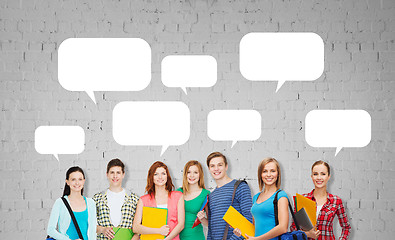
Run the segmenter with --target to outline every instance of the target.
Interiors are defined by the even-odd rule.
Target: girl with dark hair
[[[346,240],[349,238],[351,228],[341,198],[335,195],[333,195],[327,192],[327,184],[330,179],[331,175],[330,167],[328,163],[321,160],[314,162],[311,168],[311,178],[315,188],[309,193],[304,194],[302,195],[316,202],[317,206],[316,216],[317,220],[317,223],[315,227],[309,231],[305,232],[309,239],[327,240],[335,240],[333,228],[333,222],[336,216],[338,217],[339,223],[342,229],[340,238],[337,239]],[[291,229],[295,231],[296,227],[293,223]]]
[[[85,176],[83,171],[80,167],[76,166],[68,169],[66,176],[65,185],[63,195],[64,199],[66,199],[71,208],[76,219],[84,240],[92,240],[96,239],[96,207],[94,201],[91,199],[83,196],[83,189],[85,181]],[[58,198],[55,202],[53,206],[48,224],[47,233],[49,236],[57,240],[81,239],[78,235],[77,230],[72,220],[69,212],[62,198]]]
[[[178,191],[174,191],[174,186],[167,166],[162,162],[158,161],[153,163],[148,172],[146,190],[147,194],[141,197],[138,203],[133,223],[133,232],[141,234],[159,234],[165,236],[165,240],[170,240],[172,239],[179,240],[179,234],[184,227],[185,216],[184,207],[184,201],[183,194]],[[166,208],[168,209],[167,224],[159,228],[151,228],[142,225],[142,219],[143,207],[151,207]]]

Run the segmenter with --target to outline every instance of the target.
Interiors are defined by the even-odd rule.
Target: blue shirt
[[[232,196],[236,180],[232,180],[232,181],[228,183],[221,187],[215,189],[209,196],[208,207],[209,207],[208,216],[208,229],[207,240],[222,240],[225,231],[226,223],[223,219],[223,217],[231,204],[232,200]],[[247,219],[252,222],[251,208],[252,204],[251,193],[249,186],[243,181],[237,188],[232,206]],[[227,238],[228,240],[243,239],[242,237],[238,237],[233,234],[233,228],[229,227]]]
[[[73,211],[74,215],[76,219],[82,235],[84,240],[88,240],[87,231],[88,233],[88,207],[86,202],[86,198],[84,196],[84,198],[86,204],[86,208],[84,211],[78,212]],[[80,239],[77,231],[73,221],[71,219],[71,221],[66,233],[70,238],[71,239]]]
[[[274,207],[273,201],[276,194],[275,192],[270,198],[269,198],[265,201],[261,203],[257,203],[257,200],[261,192],[260,192],[253,197],[253,205],[251,209],[252,214],[254,218],[255,224],[255,237],[260,236],[268,232],[276,226],[275,222]],[[277,190],[280,191],[278,195],[278,200],[280,200],[280,198],[285,197],[288,199],[287,194],[283,191]],[[271,239],[277,240],[277,237]]]

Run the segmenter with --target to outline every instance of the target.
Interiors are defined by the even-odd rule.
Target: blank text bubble
[[[261,133],[261,117],[260,113],[254,110],[213,110],[208,114],[207,123],[207,130],[209,138],[215,141],[232,141],[232,147],[235,145],[237,141],[252,141],[256,140],[260,137]]]
[[[300,33],[250,33],[245,35],[240,42],[240,73],[247,79],[253,81],[278,81],[276,93],[285,81],[313,81],[317,79],[322,75],[324,68],[324,44],[322,38],[318,35],[314,33]]]
[[[94,91],[140,91],[147,87],[151,79],[151,49],[148,43],[142,39],[136,38],[69,38],[61,43],[58,50],[58,79],[63,88],[72,91],[85,91],[95,103]]]
[[[162,74],[162,81],[165,86],[170,87],[180,87],[187,95],[186,87],[211,87],[216,83],[217,79],[217,62],[215,58],[211,56],[205,55],[173,55],[167,56],[162,60],[161,68]]]
[[[343,147],[364,147],[369,144],[371,137],[371,118],[368,112],[361,110],[313,110],[306,115],[305,124],[305,139],[308,144],[313,147],[336,147],[336,150],[335,157]]]
[[[170,145],[182,145],[189,139],[190,133],[190,112],[188,107],[182,102],[160,102],[148,101],[146,102],[122,102],[117,104],[113,111],[113,136],[116,142],[122,145],[151,146],[163,146],[161,154],[162,155]]]
[[[78,154],[84,151],[85,137],[85,133],[83,129],[79,126],[39,126],[35,131],[35,148],[38,153],[43,154],[53,154],[59,162],[58,154]]]

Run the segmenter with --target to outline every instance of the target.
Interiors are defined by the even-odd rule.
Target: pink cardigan
[[[167,206],[168,211],[167,224],[170,228],[170,232],[173,230],[178,223],[178,204],[179,200],[183,194],[184,193],[182,193],[178,191],[172,191],[168,199]],[[157,207],[156,201],[154,196],[146,194],[146,195],[142,196],[141,199],[143,203],[143,206],[150,207]],[[176,240],[180,240],[179,235],[172,239]]]

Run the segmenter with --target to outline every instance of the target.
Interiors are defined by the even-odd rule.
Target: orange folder
[[[167,218],[168,210],[165,208],[147,207],[143,207],[142,221],[142,225],[147,227],[154,228],[159,228],[167,224]],[[141,240],[150,240],[163,239],[166,237],[165,236],[158,234],[145,234],[141,235]]]
[[[298,211],[303,208],[304,208],[313,226],[315,226],[317,222],[316,215],[316,202],[304,196],[297,193],[296,192],[297,211]]]
[[[230,206],[227,211],[223,217],[223,218],[232,228],[236,228],[240,229],[241,232],[243,237],[247,238],[246,234],[250,236],[255,236],[255,228],[253,224],[249,221],[233,207],[231,206]]]

